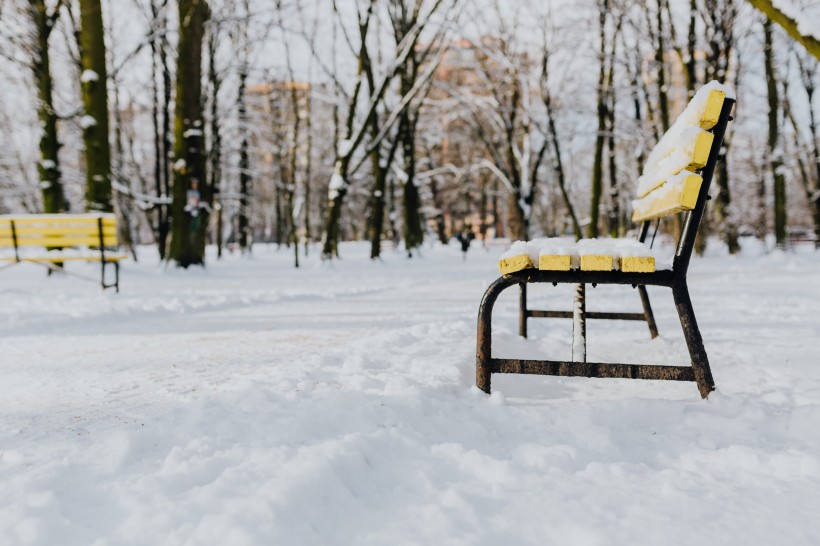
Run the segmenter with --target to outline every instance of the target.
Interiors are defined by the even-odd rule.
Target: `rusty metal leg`
[[[478,315],[476,366],[476,387],[489,394],[491,390],[492,358],[492,313],[493,307],[499,295],[502,291],[516,283],[504,277],[500,277],[487,289],[481,302]]]
[[[585,298],[585,286],[582,282],[576,285],[574,298],[573,311],[573,334],[572,357],[572,362],[586,362],[586,321]]]
[[[715,388],[714,382],[706,353],[696,320],[686,284],[682,282],[673,287],[673,296],[678,313],[689,352],[696,382],[701,396],[705,399]]]
[[[658,332],[656,324],[647,291],[645,286],[639,284],[638,289],[643,307],[644,311],[644,316],[648,326],[652,340],[658,336]]]
[[[520,295],[519,318],[519,335],[525,339],[528,337],[527,326],[528,313],[527,302],[527,283],[520,283]]]

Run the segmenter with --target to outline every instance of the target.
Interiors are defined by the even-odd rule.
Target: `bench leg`
[[[658,336],[658,332],[656,324],[647,291],[645,286],[639,284],[638,289],[644,311],[644,317],[647,323],[652,340]]]
[[[586,321],[585,298],[585,284],[580,283],[575,286],[575,291],[573,307],[573,331],[572,362],[586,362]]]
[[[476,387],[489,394],[491,390],[492,358],[492,313],[495,302],[502,291],[516,283],[502,277],[492,283],[486,291],[479,307],[477,331],[476,374]]]
[[[690,355],[691,363],[698,388],[701,395],[704,400],[714,390],[715,386],[707,356],[699,330],[687,287],[683,282],[673,287],[673,297],[679,316],[684,335]]]
[[[117,261],[110,262],[104,261],[101,266],[101,285],[103,290],[106,290],[108,288],[115,288],[115,292],[119,293],[119,262]],[[113,265],[114,269],[114,282],[111,284],[106,284],[106,278],[105,274],[106,270],[106,265],[110,265],[108,264]]]
[[[528,313],[527,302],[527,283],[520,283],[520,303],[519,326],[519,332],[520,336],[526,339],[528,337],[527,326]]]

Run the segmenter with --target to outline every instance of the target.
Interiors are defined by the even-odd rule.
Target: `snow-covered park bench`
[[[695,381],[703,399],[714,389],[714,382],[687,288],[687,271],[723,140],[735,101],[733,92],[713,81],[701,89],[653,150],[637,185],[637,198],[633,203],[633,222],[640,224],[637,239],[608,239],[573,242],[557,238],[515,243],[498,264],[503,275],[488,287],[480,305],[478,320],[476,385],[489,394],[492,373]],[[658,334],[645,286],[670,287],[691,359],[691,366],[608,363],[586,362],[586,319],[646,320],[653,338]],[[492,311],[499,294],[513,285],[520,285],[520,334],[526,338],[528,318],[573,318],[573,358],[569,361],[533,360],[502,358],[492,355]],[[587,284],[631,285],[639,290],[644,313],[585,313],[585,288]],[[665,216],[687,211],[670,268],[661,267],[646,241],[652,222]],[[536,311],[527,308],[527,283],[568,283],[576,285],[573,311]]]
[[[103,289],[112,287],[119,291],[119,261],[128,256],[118,251],[118,241],[116,219],[114,214],[38,214],[36,215],[5,215],[0,217],[0,262],[11,262],[2,268],[25,262],[42,264],[52,272],[61,268],[56,265],[71,261],[99,262],[101,266],[101,285]],[[107,264],[114,264],[114,283],[106,283],[105,273]]]

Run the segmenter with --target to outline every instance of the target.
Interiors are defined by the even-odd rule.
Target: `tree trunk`
[[[206,0],[179,0],[179,36],[174,134],[175,138],[174,151],[173,219],[169,259],[173,260],[180,266],[186,268],[191,265],[204,265],[207,228],[210,209],[210,196],[205,177],[204,155],[202,151],[202,104],[201,71],[204,24],[209,16],[209,8]]]
[[[643,135],[644,119],[641,104],[641,94],[642,84],[640,80],[640,51],[635,51],[637,58],[633,66],[632,61],[625,64],[631,87],[631,95],[633,106],[635,123],[640,135],[636,154],[637,172],[639,176],[643,173],[643,169],[646,159],[646,143]]]
[[[289,172],[287,191],[287,206],[289,214],[289,224],[288,239],[294,246],[294,267],[299,268],[299,261],[297,223],[299,212],[296,208],[295,200],[298,178],[297,174],[298,166],[299,143],[301,135],[301,121],[302,115],[300,110],[298,89],[293,84],[290,96],[293,120],[292,125],[292,132],[288,148],[289,162],[288,172]],[[293,71],[289,68],[289,73],[293,82]],[[290,57],[288,49],[288,63],[290,67]]]
[[[520,191],[517,190],[509,194],[507,212],[507,227],[509,231],[509,236],[514,240],[528,240],[528,227],[524,212],[521,206],[521,200]]]
[[[237,107],[238,113],[238,126],[240,143],[239,152],[239,194],[238,233],[240,252],[244,254],[251,251],[252,237],[252,229],[250,221],[251,185],[248,134],[248,120],[246,102],[246,96],[247,65],[243,62],[239,64],[238,75]]]
[[[783,154],[779,142],[779,118],[780,104],[778,94],[776,69],[774,65],[773,34],[771,21],[764,21],[764,61],[767,78],[768,118],[768,139],[770,159],[770,165],[773,177],[775,235],[777,247],[785,248],[787,240],[786,225],[787,218],[786,209],[785,176],[783,170]]]
[[[81,77],[84,112],[81,122],[83,129],[87,178],[86,203],[88,210],[109,212],[113,211],[111,180],[111,157],[109,139],[106,57],[101,2],[100,0],[80,0],[80,41],[82,73]]]
[[[313,149],[312,104],[313,86],[309,87],[306,99],[306,159],[305,170],[304,193],[304,253],[306,257],[308,256],[309,246],[312,240],[311,205],[312,191],[311,193],[312,177],[312,155]]]
[[[410,256],[412,249],[422,246],[424,236],[421,212],[421,199],[415,181],[415,158],[409,154],[414,154],[415,145],[410,143],[415,139],[414,130],[408,129],[405,136],[404,151],[405,167],[408,177],[404,184],[404,232],[405,246]]]
[[[368,228],[371,245],[370,258],[376,259],[380,257],[382,234],[385,212],[386,172],[377,166],[378,160],[378,153],[374,150],[373,154],[377,157],[373,160],[374,164],[374,186],[371,195],[371,209]]]
[[[820,152],[817,117],[814,106],[814,97],[816,89],[816,77],[819,63],[809,58],[804,59],[797,55],[801,78],[807,99],[809,115],[809,126],[811,141],[811,159],[814,166],[814,185],[807,185],[807,195],[809,203],[813,210],[813,215],[815,226],[816,246],[820,248]]]
[[[732,0],[706,0],[704,6],[704,21],[707,44],[706,51],[706,81],[714,80],[726,82],[735,42],[734,31],[737,9]],[[718,190],[715,200],[714,217],[710,220],[709,216],[704,216],[704,235],[711,229],[719,232],[730,253],[735,254],[740,251],[736,224],[731,214],[730,174],[727,156],[731,143],[731,135],[727,133],[722,145],[715,174],[715,180]],[[701,254],[705,248],[706,237],[699,237],[695,249]],[[690,34],[694,31],[690,27]]]
[[[548,104],[547,112],[548,118],[548,124],[553,151],[553,163],[554,169],[558,182],[560,192],[568,213],[571,219],[574,234],[577,240],[582,238],[582,231],[575,211],[567,190],[565,173],[563,165],[559,139],[557,134],[557,130],[553,113],[551,108]]]
[[[401,127],[390,145],[386,158],[382,161],[378,147],[371,152],[371,160],[374,179],[374,185],[371,195],[371,213],[368,219],[368,227],[371,244],[370,259],[377,259],[380,255],[382,235],[384,226],[387,184],[390,169],[396,154],[400,141]],[[374,134],[378,132],[378,123],[375,116],[371,123],[371,130]]]
[[[690,0],[689,13],[689,22],[687,40],[687,47],[685,63],[685,70],[688,100],[690,100],[694,97],[697,84],[696,61],[695,57],[697,49],[697,29],[696,24],[697,0]]]
[[[348,101],[346,118],[344,127],[345,149],[340,149],[338,113],[334,108],[336,156],[334,164],[334,171],[328,186],[328,201],[323,233],[322,259],[331,259],[338,256],[338,244],[340,233],[340,222],[343,204],[349,185],[349,174],[350,164],[355,146],[360,144],[365,131],[359,131],[358,142],[350,142],[354,135],[354,124],[358,101],[369,63],[367,44],[367,38],[376,0],[371,0],[364,17],[359,17],[359,46],[356,81],[353,91]],[[369,75],[371,80],[370,87],[374,88],[371,71]],[[335,2],[334,11],[338,15]],[[375,115],[375,108],[370,114]],[[334,19],[334,34],[336,28]]]
[[[501,213],[498,200],[500,189],[499,190],[500,182],[496,181],[492,192],[491,207],[492,215],[494,220],[495,238],[502,238],[506,236],[504,228],[504,223],[501,218]]]
[[[347,184],[345,180],[347,168],[345,166],[347,162],[337,161],[331,181],[328,193],[329,200],[324,228],[324,238],[322,252],[322,257],[326,259],[338,257],[338,244],[340,232],[340,225],[341,211],[345,196],[347,192]]]
[[[437,178],[433,177],[430,182],[430,188],[433,205],[436,209],[435,216],[436,231],[437,237],[440,243],[445,245],[448,244],[448,239],[446,231],[446,225],[444,211],[441,194],[439,187]]]
[[[403,202],[404,236],[405,246],[408,256],[412,256],[412,250],[422,245],[424,236],[421,215],[421,200],[415,181],[416,167],[415,148],[416,126],[416,113],[408,106],[401,115],[400,130],[399,135],[401,139],[405,174],[408,178],[404,181]],[[411,54],[405,66],[405,73],[402,77],[400,88],[401,96],[405,96],[410,93],[417,75],[417,68],[413,54]]]
[[[611,237],[617,237],[621,235],[623,226],[620,202],[620,194],[617,177],[616,153],[614,133],[615,131],[615,122],[614,99],[612,99],[608,107],[607,153],[608,155],[608,170],[610,186],[610,192],[609,232]]]
[[[223,209],[221,199],[222,138],[219,117],[219,93],[222,81],[216,67],[217,39],[217,34],[215,30],[209,35],[208,44],[208,80],[210,84],[210,132],[211,142],[209,155],[209,167],[210,187],[212,194],[214,212],[217,216],[216,225],[216,233],[217,259],[221,258],[223,250]]]
[[[388,201],[387,205],[388,213],[388,227],[391,239],[395,247],[399,245],[401,238],[396,222],[398,215],[396,208],[396,183],[395,176],[388,176]]]
[[[614,86],[614,76],[617,47],[617,40],[623,18],[620,17],[610,41],[611,45],[606,88],[606,142],[608,161],[608,165],[610,204],[609,216],[608,220],[610,237],[619,237],[622,233],[623,222],[620,204],[620,193],[618,183],[616,157],[615,132],[616,118],[615,108],[616,100]]]
[[[150,44],[152,56],[152,117],[154,137],[154,182],[156,197],[160,199],[168,198],[170,191],[170,174],[169,170],[170,158],[170,124],[169,120],[170,98],[170,69],[168,65],[166,40],[162,32],[166,27],[165,4],[159,5],[156,0],[152,0],[150,4],[153,25],[156,30]],[[165,202],[157,202],[152,209],[155,214],[152,226],[161,261],[166,259],[168,236],[170,228],[170,210]],[[160,85],[158,79],[162,77],[162,99],[160,102]]]
[[[163,196],[165,186],[163,176],[165,172],[163,150],[163,139],[160,116],[160,100],[158,54],[163,45],[156,34],[150,41],[151,57],[151,72],[152,84],[151,88],[152,110],[153,141],[154,147],[154,185],[157,198]],[[156,203],[153,208],[155,215],[152,227],[161,260],[165,259],[166,248],[164,237],[161,243],[160,231],[167,213],[166,207],[162,204]],[[152,23],[156,28],[160,28],[159,6],[152,0],[150,6],[152,17]]]
[[[163,88],[162,115],[162,190],[157,195],[167,198],[171,196],[171,156],[172,152],[171,131],[171,105],[172,87],[171,68],[168,56],[169,45],[164,35],[160,42],[160,63],[162,68]],[[158,243],[163,259],[166,259],[169,251],[168,246],[173,212],[171,207],[163,203],[160,208],[158,231]],[[163,14],[161,28],[167,28],[167,16]]]
[[[659,104],[662,125],[664,134],[669,128],[670,122],[666,76],[665,56],[666,52],[664,23],[663,18],[663,9],[665,0],[658,0],[657,5],[657,47],[655,53],[655,60],[657,64],[658,72],[658,82]]]
[[[606,20],[609,7],[609,0],[602,0],[599,9],[600,39],[600,46],[599,57],[600,65],[597,91],[598,95],[597,111],[598,115],[598,127],[597,131],[593,164],[591,194],[590,219],[586,235],[590,238],[596,238],[599,234],[599,213],[603,181],[603,154],[605,139],[607,112],[606,99]]]
[[[371,245],[370,258],[375,259],[380,258],[381,244],[385,213],[387,166],[383,167],[380,163],[380,154],[378,149],[374,149],[371,153],[371,167],[373,172],[374,184],[370,198],[370,214],[368,218],[368,233]],[[398,136],[395,142],[398,143]]]
[[[479,219],[480,223],[479,229],[479,233],[481,237],[482,246],[486,247],[486,243],[488,224],[488,182],[484,176],[480,176],[479,184],[480,186]]]
[[[41,132],[39,145],[40,151],[40,159],[38,166],[44,213],[59,213],[68,210],[61,179],[61,172],[59,164],[59,154],[60,144],[57,132],[57,117],[52,100],[53,83],[50,70],[49,37],[59,11],[49,15],[44,0],[32,0],[29,6],[29,13],[34,23],[37,41],[32,66],[38,90],[38,117],[40,121]]]

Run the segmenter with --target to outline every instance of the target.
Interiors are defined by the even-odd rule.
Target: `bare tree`
[[[405,110],[432,74],[432,70],[417,80],[411,89],[401,96],[397,103],[384,118],[383,125],[376,134],[372,135],[373,118],[385,104],[385,98],[393,81],[400,76],[411,54],[415,51],[423,32],[434,15],[440,10],[445,11],[453,6],[453,0],[431,0],[426,7],[422,6],[415,21],[396,44],[392,52],[379,51],[383,54],[384,65],[377,76],[368,43],[373,22],[378,18],[376,0],[370,0],[356,5],[357,22],[355,35],[348,33],[343,23],[343,15],[334,1],[334,14],[343,32],[344,41],[357,59],[357,68],[352,91],[348,93],[336,79],[337,88],[346,99],[346,112],[337,143],[333,175],[328,187],[328,203],[323,240],[323,258],[337,257],[341,214],[345,198],[350,188],[350,177],[381,144]],[[368,71],[372,72],[372,85],[368,81]],[[359,114],[360,102],[363,106]],[[360,158],[354,162],[358,153]]]
[[[53,83],[51,71],[50,49],[49,45],[51,34],[59,18],[63,2],[59,0],[49,11],[45,0],[32,0],[27,7],[27,12],[33,24],[35,36],[35,45],[31,59],[31,69],[37,85],[38,95],[38,115],[42,129],[39,143],[40,157],[38,164],[44,212],[57,213],[67,210],[67,204],[60,176],[59,150],[61,145],[58,137],[57,128],[58,115],[55,110],[53,98]]]
[[[561,140],[558,133],[554,104],[549,80],[550,70],[550,58],[551,54],[545,33],[543,40],[543,46],[541,76],[541,91],[547,119],[548,139],[551,149],[553,170],[567,213],[570,217],[573,231],[576,239],[582,239],[581,227],[567,188],[566,174],[562,157]]]
[[[805,92],[809,118],[810,159],[809,163],[814,165],[813,176],[808,168],[802,179],[804,183],[804,190],[808,201],[813,210],[816,238],[816,244],[820,247],[820,145],[820,134],[818,134],[818,116],[815,105],[815,93],[817,89],[819,69],[818,71],[818,61],[797,51],[796,56],[801,82]],[[795,137],[800,133],[795,125]],[[812,175],[815,180],[811,182]]]
[[[766,19],[763,24],[764,36],[764,62],[767,79],[768,117],[768,146],[770,167],[774,182],[774,211],[776,244],[780,247],[786,247],[786,201],[785,174],[783,168],[783,151],[779,141],[781,128],[780,119],[781,105],[778,93],[778,78],[775,66],[774,39],[771,19]]]
[[[722,83],[729,83],[730,63],[734,55],[736,40],[735,30],[737,15],[737,6],[733,0],[704,0],[702,15],[705,24],[706,50],[705,77],[706,81],[716,80]],[[725,137],[719,160],[716,179],[718,190],[715,202],[715,219],[721,230],[721,235],[731,255],[740,251],[737,228],[732,214],[728,152],[731,146],[732,139],[731,132]],[[739,77],[740,71],[735,69],[735,78]]]
[[[597,130],[592,172],[590,218],[587,233],[588,237],[593,238],[599,236],[599,218],[603,188],[604,158],[604,147],[608,148],[610,183],[611,211],[609,216],[610,232],[614,235],[620,231],[620,214],[614,144],[615,102],[614,79],[616,49],[623,19],[623,14],[614,13],[616,7],[611,0],[598,0],[599,40],[599,65],[597,89]],[[663,83],[664,72],[661,67],[659,74],[662,119],[668,126],[668,109],[666,105],[666,96]],[[658,19],[660,25],[662,20],[659,0]],[[611,26],[606,23],[611,15],[613,22]],[[662,40],[658,47],[663,48]],[[659,28],[659,37],[663,28]]]
[[[178,49],[174,146],[173,221],[169,257],[182,267],[186,268],[191,265],[204,264],[205,241],[210,205],[210,193],[205,175],[203,140],[201,73],[203,39],[205,23],[211,11],[206,0],[179,0],[180,35]]]
[[[90,210],[105,211],[113,211],[111,180],[111,156],[109,140],[106,54],[101,0],[80,0],[80,35],[79,39],[82,67],[81,79],[84,113],[81,122],[84,137],[87,185],[86,196],[87,206]]]

